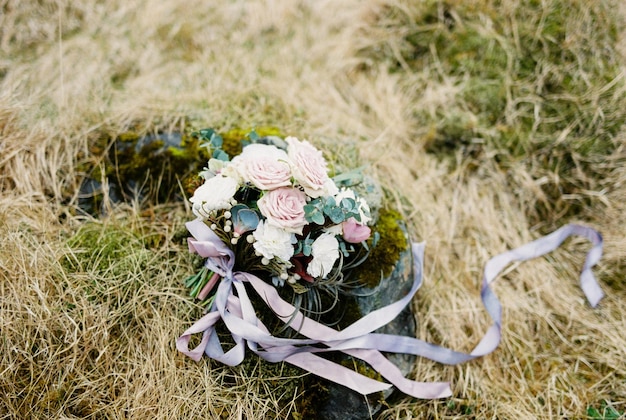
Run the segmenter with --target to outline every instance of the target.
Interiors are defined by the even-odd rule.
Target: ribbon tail
[[[284,361],[301,368],[309,372],[338,384],[345,386],[350,389],[363,395],[367,395],[372,393],[385,391],[392,385],[369,378],[350,369],[310,353],[297,353],[285,358]]]
[[[366,362],[399,390],[408,395],[421,399],[431,399],[446,398],[452,396],[452,391],[448,382],[419,382],[405,378],[401,371],[379,351],[364,349],[356,349],[354,350],[346,350],[345,353],[362,360]]]
[[[199,361],[201,358],[209,342],[210,329],[217,321],[220,317],[218,312],[211,312],[202,317],[183,333],[176,341],[176,348],[182,353],[188,356],[195,361]],[[203,334],[200,344],[192,350],[189,350],[188,346],[192,335],[202,332]]]

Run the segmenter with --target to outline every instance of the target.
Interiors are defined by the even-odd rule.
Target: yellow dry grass
[[[223,367],[205,360],[197,364],[177,353],[173,341],[200,313],[187,297],[181,282],[192,267],[182,242],[175,240],[190,214],[183,204],[155,207],[148,214],[132,204],[111,208],[108,218],[98,221],[75,214],[82,159],[101,132],[119,133],[138,120],[147,127],[175,127],[184,119],[219,128],[270,124],[320,143],[357,141],[362,156],[408,218],[414,238],[427,241],[425,284],[414,303],[421,338],[462,351],[471,351],[489,324],[478,294],[480,273],[487,258],[537,237],[538,224],[530,219],[544,179],[532,178],[524,165],[513,165],[505,172],[485,155],[479,162],[461,159],[454,168],[424,150],[428,128],[416,126],[413,111],[440,112],[455,103],[462,80],[442,73],[435,62],[419,71],[392,72],[387,65],[360,53],[381,44],[380,34],[370,28],[384,8],[395,1],[167,1],[1,1],[0,8],[0,418],[214,418],[237,419],[287,418],[297,407],[293,400],[305,389],[288,396],[273,394],[273,387],[250,364],[247,369]],[[605,256],[595,271],[608,295],[597,309],[589,308],[576,284],[587,244],[581,240],[568,241],[565,247],[549,256],[514,267],[494,287],[504,306],[503,344],[492,356],[451,368],[419,359],[411,376],[418,379],[452,381],[454,398],[430,402],[401,397],[379,415],[381,419],[451,418],[585,418],[588,407],[600,408],[604,401],[622,412],[626,410],[626,297],[624,256],[626,252],[626,132],[623,128],[614,138],[619,145],[610,161],[596,163],[612,168],[601,184],[612,188],[587,192],[587,210],[556,222],[587,222],[605,236]],[[114,234],[127,245],[154,234],[161,238],[160,245],[109,260],[97,251],[86,258],[67,241],[82,229],[95,229],[95,236]]]

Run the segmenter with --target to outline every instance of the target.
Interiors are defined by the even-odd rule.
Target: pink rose
[[[242,153],[234,158],[232,164],[245,183],[249,182],[261,190],[270,190],[291,185],[291,169],[288,161],[289,159],[285,151],[271,145],[252,144],[245,147]]]
[[[322,152],[317,149],[306,140],[301,141],[294,137],[288,137],[285,139],[288,144],[288,154],[292,164],[293,176],[304,189],[307,194],[313,198],[330,195],[335,195],[338,191],[336,186],[332,180],[328,177],[327,163],[323,157]]]
[[[258,200],[257,205],[262,215],[266,217],[267,223],[276,227],[283,229],[288,232],[302,234],[302,230],[306,223],[304,207],[306,204],[306,194],[299,189],[286,187],[282,187],[270,191]]]
[[[351,218],[346,221],[342,223],[343,229],[343,236],[344,240],[350,243],[359,243],[366,240],[370,237],[371,233],[371,229],[367,226],[363,224],[359,224],[354,218]]]

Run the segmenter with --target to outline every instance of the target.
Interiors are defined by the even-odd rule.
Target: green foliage
[[[339,224],[351,218],[361,221],[361,216],[359,210],[359,206],[355,200],[351,198],[343,198],[338,204],[335,200],[333,196],[321,197],[310,201],[304,208],[306,221],[310,223],[315,223],[319,225],[324,225],[327,217],[333,224]]]
[[[625,412],[621,412],[612,407],[607,401],[603,400],[600,406],[600,410],[599,410],[592,406],[587,407],[587,416],[592,419],[596,420],[615,420],[623,418],[626,413]]]

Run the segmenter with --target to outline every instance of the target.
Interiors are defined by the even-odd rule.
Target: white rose
[[[231,201],[238,189],[238,184],[235,179],[219,175],[205,181],[205,183],[196,190],[190,200],[193,205],[193,213],[198,217],[202,219],[206,219],[216,211],[230,209],[232,205]]]
[[[313,258],[309,263],[306,270],[308,274],[315,278],[325,278],[331,271],[336,261],[339,257],[339,244],[334,234],[330,233],[324,233],[313,242],[311,254]]]
[[[254,248],[266,258],[270,260],[276,257],[285,262],[290,260],[294,253],[294,249],[293,245],[296,241],[295,234],[286,231],[260,221],[256,229],[253,233],[255,240],[253,244]]]

